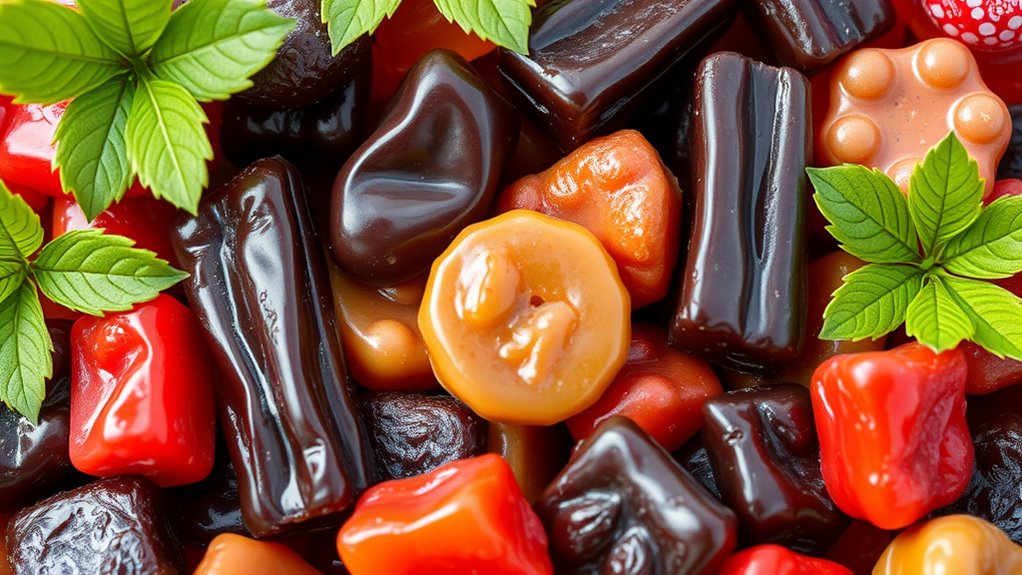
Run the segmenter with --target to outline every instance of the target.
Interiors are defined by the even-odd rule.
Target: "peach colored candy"
[[[1011,123],[1007,107],[982,81],[972,54],[958,41],[937,37],[900,50],[868,48],[853,52],[837,65],[831,79],[831,106],[822,126],[818,161],[825,165],[856,163],[884,170],[906,193],[911,172],[928,150],[953,130],[978,164],[980,176],[986,180],[985,195],[992,191],[997,165],[1010,139]]]
[[[596,237],[583,226],[527,210],[515,210],[465,228],[432,266],[418,320],[439,383],[483,418],[496,422],[525,425],[551,425],[568,418],[594,403],[614,378],[626,359],[630,335],[630,301],[614,262]]]
[[[372,391],[420,391],[439,387],[430,365],[417,321],[418,309],[422,299],[426,278],[420,277],[390,288],[380,288],[362,284],[335,266],[331,266],[331,279],[339,331],[346,361],[354,381]]]
[[[194,575],[321,575],[321,573],[306,562],[294,551],[283,544],[256,540],[236,534],[220,534],[212,540],[202,561],[194,571]]]

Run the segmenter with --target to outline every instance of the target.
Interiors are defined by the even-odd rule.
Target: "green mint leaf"
[[[969,228],[949,241],[943,252],[943,265],[947,270],[956,274],[974,278],[993,279],[1006,278],[1022,271],[1022,196],[1011,196],[998,199],[982,210],[979,216]]]
[[[897,328],[905,319],[908,306],[919,292],[924,273],[918,267],[906,265],[868,264],[846,276],[841,287],[836,290],[833,298],[824,311],[824,322],[819,338],[831,340],[850,340],[855,341],[867,338],[877,338]]]
[[[193,96],[182,87],[171,82],[142,77],[127,120],[126,140],[133,169],[142,185],[149,188],[156,198],[163,197],[176,206],[194,214],[197,209],[202,190],[209,183],[206,161],[213,158],[211,145],[203,129],[207,117]]]
[[[83,15],[77,11],[48,0],[5,0],[0,3],[0,92],[15,95],[15,103],[33,102],[49,104],[78,96],[102,84],[110,78],[128,71],[120,56],[100,40],[88,25]]]
[[[327,24],[334,56],[346,46],[364,34],[373,32],[380,24],[384,17],[391,18],[402,0],[322,0],[321,11],[323,22]]]
[[[294,28],[295,22],[280,16],[265,7],[265,0],[193,0],[175,11],[163,35],[156,44],[150,56],[150,64],[157,77],[180,84],[200,101],[225,100],[232,94],[251,87],[252,83],[249,78],[264,67],[275,57],[277,50],[289,32]]]
[[[910,190],[908,198],[909,209],[925,254],[929,257],[935,256],[947,241],[970,226],[980,213],[984,185],[978,174],[978,164],[969,157],[968,153],[953,132],[927,153],[922,163],[916,166],[910,181]]]
[[[135,90],[132,83],[123,78],[116,78],[73,100],[67,108],[57,128],[54,139],[57,144],[55,162],[60,168],[61,185],[64,190],[73,194],[88,219],[92,220],[114,202],[120,200],[131,183],[133,175],[125,141],[125,132]]]
[[[41,306],[34,283],[26,281],[22,283],[19,289],[0,303],[0,400],[35,423],[45,394],[45,380],[52,376],[52,342],[47,331]]]
[[[126,56],[140,56],[155,44],[166,26],[171,14],[173,0],[77,0],[77,4],[88,23],[100,38],[113,49]]]
[[[481,38],[522,54],[528,54],[528,36],[532,18],[530,7],[535,7],[534,0],[434,0],[438,9],[448,20],[458,23],[466,33],[474,33]]]
[[[134,241],[125,237],[105,234],[96,228],[66,232],[46,245],[32,265],[32,272],[43,293],[53,301],[70,309],[93,315],[100,315],[104,312],[129,310],[135,304],[151,300],[164,290],[189,276],[185,273],[177,270],[148,250],[133,248]]]
[[[949,293],[961,309],[970,319],[974,328],[973,341],[998,356],[1007,356],[1022,362],[1022,321],[1018,321],[1022,314],[1022,300],[1007,290],[992,283],[947,275],[943,277]]]
[[[830,223],[827,229],[841,244],[843,250],[870,263],[911,263],[920,261],[916,233],[910,214],[906,198],[890,178],[878,170],[856,165],[845,165],[831,168],[808,168],[807,173],[816,191],[813,197],[821,212]]]
[[[970,319],[951,296],[942,277],[934,276],[927,281],[908,307],[906,322],[906,334],[917,339],[921,343],[929,347],[938,353],[956,347],[961,341],[973,337],[974,330]]]
[[[22,260],[6,260],[0,259],[0,303],[20,288],[27,275],[26,263]]]
[[[39,217],[20,196],[9,191],[4,184],[0,181],[0,259],[11,260],[23,260],[39,249],[43,239],[43,230]]]

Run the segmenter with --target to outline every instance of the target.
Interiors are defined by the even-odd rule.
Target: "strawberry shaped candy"
[[[1022,0],[918,0],[925,6],[927,14],[948,36],[959,39],[975,50],[998,51],[1022,47]]]

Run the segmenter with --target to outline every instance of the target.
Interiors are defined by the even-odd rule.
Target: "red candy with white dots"
[[[925,3],[927,15],[946,35],[958,39],[972,48],[978,50],[994,51],[1005,50],[1022,46],[1022,0],[919,0]]]

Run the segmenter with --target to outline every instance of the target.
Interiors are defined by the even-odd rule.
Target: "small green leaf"
[[[943,265],[947,270],[959,275],[976,278],[993,279],[1006,278],[1022,271],[1022,196],[1010,196],[1000,198],[982,210],[979,216],[969,228],[949,241],[943,252]]]
[[[153,46],[162,33],[170,17],[173,0],[77,0],[78,5],[89,24],[99,37],[113,49],[126,56],[139,56]]]
[[[26,263],[22,260],[4,260],[0,259],[0,303],[4,300],[18,289],[24,281],[27,275]]]
[[[952,276],[943,276],[944,281],[950,295],[969,318],[974,328],[973,341],[998,356],[1006,356],[1022,361],[1022,316],[1022,300],[1007,290],[989,282],[960,278]]]
[[[926,155],[922,163],[916,166],[910,181],[909,209],[925,254],[930,257],[938,254],[945,242],[970,226],[980,213],[984,183],[979,177],[977,163],[969,157],[968,152],[952,132]]]
[[[179,85],[166,81],[142,77],[134,98],[126,129],[126,138],[129,158],[142,186],[149,187],[155,197],[163,197],[176,206],[195,214],[202,190],[208,183],[208,171],[205,162],[213,157],[212,148],[202,126],[208,119],[192,95]]]
[[[844,165],[830,168],[808,168],[807,172],[816,190],[813,197],[821,212],[831,224],[827,229],[841,244],[843,250],[870,263],[908,263],[920,261],[915,230],[904,195],[889,177],[878,170],[856,165]]]
[[[440,11],[449,21],[457,22],[466,33],[474,33],[481,38],[523,54],[528,54],[528,38],[532,17],[530,8],[535,6],[534,0],[433,0]]]
[[[47,331],[42,310],[34,283],[24,281],[18,290],[0,303],[0,399],[16,411],[34,422],[38,421],[38,415],[45,393],[45,380],[52,376],[52,342]]]
[[[346,46],[364,34],[373,32],[379,25],[384,17],[391,18],[402,0],[322,0],[321,10],[323,22],[327,24],[334,55]]]
[[[126,125],[134,94],[134,85],[122,78],[117,78],[73,100],[66,110],[54,137],[57,144],[55,162],[60,168],[61,185],[65,191],[73,194],[88,219],[92,220],[114,202],[120,200],[131,183],[133,175],[125,141]]]
[[[26,258],[35,252],[43,242],[43,231],[39,217],[20,196],[9,191],[4,184],[0,181],[0,259],[13,260],[18,260]]]
[[[135,304],[151,300],[164,290],[189,276],[185,273],[175,269],[151,251],[135,248],[133,240],[120,236],[103,234],[103,230],[85,229],[68,232],[58,237],[44,247],[39,256],[32,264],[32,271],[43,293],[53,301],[70,309],[93,315],[100,315],[104,312],[128,310]]]
[[[906,334],[917,339],[921,343],[929,347],[938,353],[956,347],[961,341],[972,337],[974,330],[970,319],[949,294],[943,278],[935,276],[924,284],[917,296],[911,302],[907,311]]]
[[[294,27],[296,22],[280,16],[265,7],[265,0],[193,0],[174,12],[164,34],[156,44],[150,57],[151,66],[157,77],[180,84],[200,101],[225,100],[232,94],[253,86],[250,77],[267,65],[274,57],[283,40]]]
[[[102,84],[110,78],[129,71],[120,56],[99,39],[79,12],[48,0],[2,0],[0,4],[0,92],[16,95],[15,103],[33,102],[49,104],[78,96]]]
[[[905,319],[908,306],[919,292],[924,273],[918,267],[907,265],[869,264],[846,276],[841,287],[834,292],[834,297],[824,311],[824,323],[819,338],[831,340],[859,340],[867,338],[877,338],[897,328]]]

